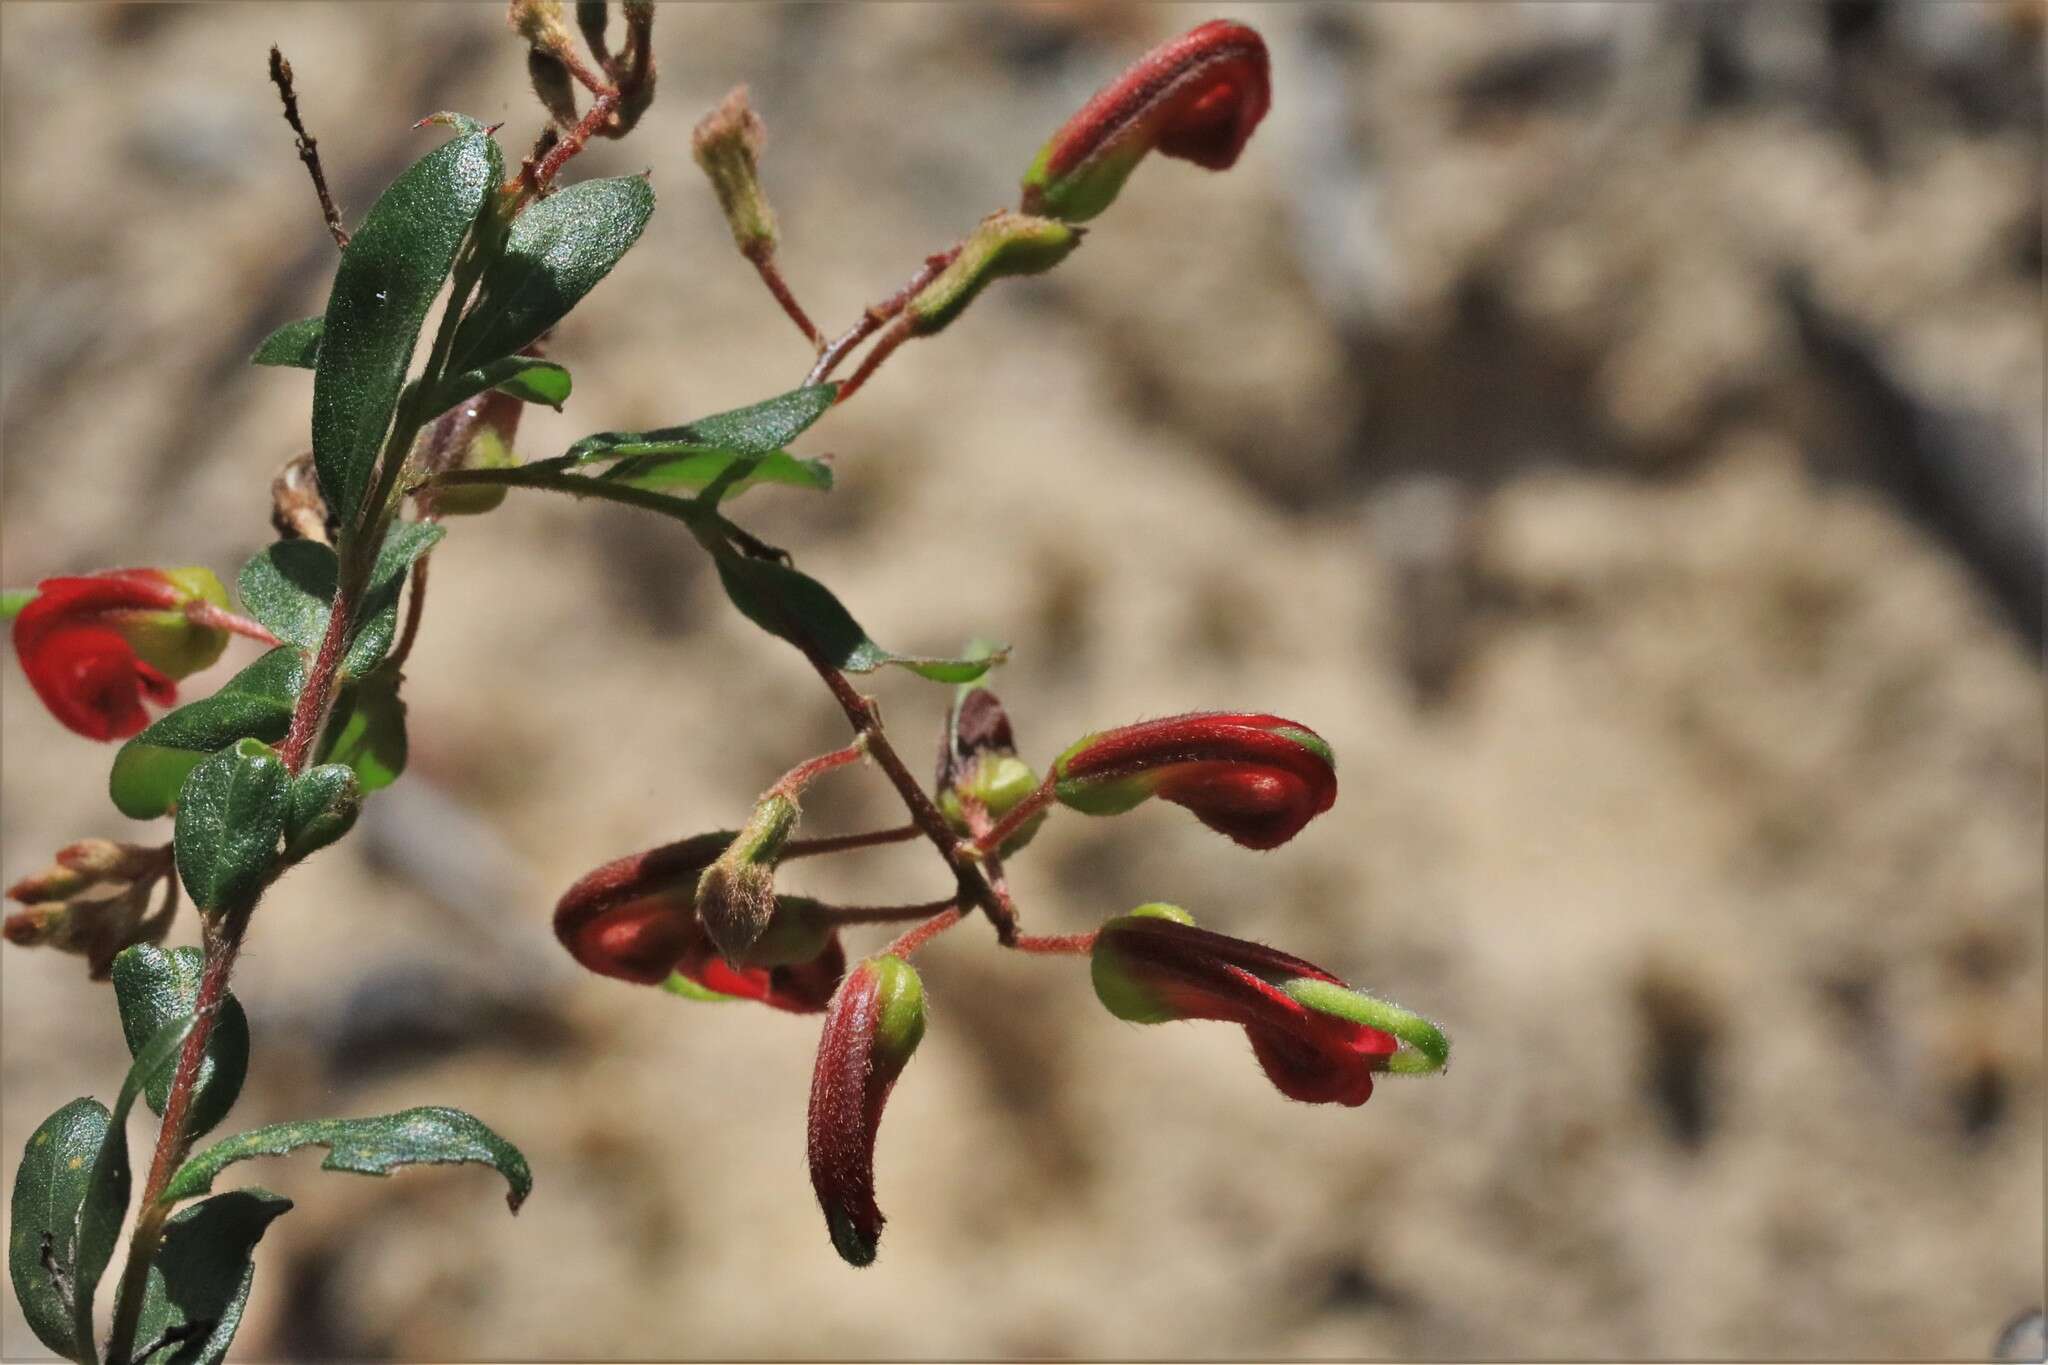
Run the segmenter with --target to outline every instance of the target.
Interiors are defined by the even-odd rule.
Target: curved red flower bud
[[[108,740],[131,737],[150,723],[143,701],[167,707],[176,703],[175,680],[212,664],[225,647],[228,631],[189,619],[185,608],[196,603],[224,609],[227,593],[209,569],[193,568],[170,571],[142,568],[44,580],[13,621],[13,640],[24,671],[40,699],[61,724],[91,739]]]
[[[792,1013],[817,1013],[825,1010],[846,973],[846,956],[836,930],[829,930],[815,954],[801,960],[768,964],[734,966],[723,960],[706,936],[676,964],[676,975],[666,983],[671,992],[705,998],[753,1000]],[[772,924],[764,942],[779,935]],[[781,897],[783,907],[801,898]]]
[[[836,1250],[850,1265],[863,1266],[873,1263],[884,1218],[874,1198],[873,1157],[882,1112],[893,1086],[922,1038],[925,1025],[924,997],[918,973],[903,959],[890,955],[862,961],[849,973],[834,996],[820,1037],[808,1112],[808,1154],[812,1182]]]
[[[1061,803],[1086,814],[1117,815],[1156,795],[1192,810],[1205,824],[1246,847],[1264,850],[1281,846],[1334,803],[1337,789],[1332,749],[1318,734],[1297,723],[1271,714],[1191,713],[1088,735],[1064,752],[1054,763],[1055,794]]]
[[[1106,210],[1140,160],[1151,150],[1217,171],[1232,167],[1271,103],[1267,49],[1257,31],[1233,21],[1215,20],[1154,49],[1102,89],[1044,145],[1023,181],[1022,210],[1079,223]]]
[[[1205,1018],[1244,1026],[1263,1071],[1284,1096],[1305,1102],[1361,1105],[1371,1096],[1375,1071],[1423,1072],[1443,1069],[1449,1046],[1436,1026],[1407,1010],[1353,990],[1322,968],[1272,948],[1200,929],[1177,907],[1154,904],[1108,922],[1096,936],[1091,965],[1097,997],[1117,1017],[1142,1024]]]

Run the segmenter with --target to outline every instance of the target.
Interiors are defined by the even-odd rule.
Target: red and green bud
[[[1179,908],[1155,903],[1108,922],[1097,934],[1090,968],[1099,1000],[1117,1017],[1144,1025],[1199,1018],[1242,1025],[1268,1078],[1287,1097],[1304,1102],[1361,1105],[1371,1096],[1375,1072],[1440,1072],[1448,1060],[1448,1043],[1435,1025],[1400,1007],[1356,991],[1314,964],[1265,946],[1200,929]]]
[[[776,215],[759,180],[758,159],[765,142],[765,126],[749,104],[746,86],[738,86],[729,92],[721,104],[696,125],[692,135],[692,155],[711,182],[738,249],[751,260],[774,253],[778,235]]]
[[[230,631],[215,623],[196,619],[189,609],[225,611],[227,591],[209,569],[192,567],[173,570],[123,569],[88,576],[45,579],[15,615],[12,633],[17,654],[36,693],[61,724],[92,739],[129,738],[149,724],[143,701],[167,707],[176,703],[175,680],[212,665],[224,650]]]
[[[975,832],[969,817],[969,805],[979,805],[991,827],[1039,790],[1041,783],[1036,771],[1016,756],[1010,723],[997,697],[985,687],[964,688],[949,717],[946,737],[941,744],[935,803],[955,831],[966,836]],[[1026,846],[1045,820],[1041,811],[1004,838],[999,854],[1006,857]]]
[[[156,883],[170,875],[171,863],[164,849],[89,838],[59,849],[54,864],[10,886],[6,895],[27,908],[6,917],[0,935],[17,946],[45,946],[86,957],[93,979],[105,979],[118,952],[137,943],[159,943],[168,931],[176,910],[176,898],[167,894],[154,912],[149,907]]]
[[[926,1026],[921,978],[905,960],[892,955],[862,961],[848,974],[830,1003],[815,1064],[808,1116],[808,1154],[812,1182],[836,1250],[851,1266],[872,1264],[885,1220],[874,1199],[874,1148],[884,1106],[900,1074],[921,1040]]]
[[[1121,814],[1155,795],[1190,809],[1206,825],[1246,847],[1263,850],[1281,846],[1334,803],[1337,787],[1332,750],[1318,734],[1295,722],[1271,715],[1217,712],[1168,717],[1089,735],[1065,751],[1053,765],[1055,793],[1061,804],[1091,815]]]
[[[1152,150],[1217,171],[1232,167],[1270,106],[1269,57],[1259,33],[1242,24],[1220,20],[1208,22],[1153,50],[1099,92],[1044,145],[1023,181],[1023,211],[1080,223],[1110,206],[1137,164]]]
[[[758,803],[747,823],[720,856],[702,874],[695,890],[697,917],[711,941],[729,964],[742,964],[776,913],[775,864],[797,824],[800,814],[797,802],[784,792],[771,792]]]
[[[1042,273],[1059,264],[1079,245],[1083,231],[1056,220],[1000,210],[983,219],[959,248],[948,265],[907,304],[905,315],[911,336],[929,336],[942,330],[959,316],[988,284],[1002,277]]]

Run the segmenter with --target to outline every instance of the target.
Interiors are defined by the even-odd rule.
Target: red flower
[[[1087,736],[1064,752],[1054,764],[1055,794],[1063,804],[1092,815],[1120,814],[1155,794],[1193,811],[1205,824],[1248,848],[1278,848],[1334,803],[1337,788],[1332,750],[1315,732],[1287,719],[1263,714],[1197,713],[1141,723]]]
[[[226,630],[187,619],[187,604],[225,605],[226,593],[212,573],[200,567],[169,572],[145,568],[44,580],[13,622],[13,641],[24,670],[37,695],[61,724],[91,739],[108,740],[131,737],[150,723],[143,700],[165,707],[176,703],[175,679],[212,664],[226,646]]]
[[[1447,1059],[1448,1046],[1437,1028],[1410,1012],[1355,991],[1321,968],[1272,948],[1200,929],[1176,906],[1150,905],[1103,925],[1094,944],[1091,972],[1099,999],[1116,1016],[1140,1024],[1199,1018],[1243,1025],[1262,1069],[1284,1096],[1304,1102],[1361,1105],[1371,1096],[1375,1071],[1439,1071]]]
[[[923,1037],[925,1018],[921,980],[908,962],[892,955],[862,961],[849,973],[834,996],[820,1037],[808,1112],[808,1155],[812,1182],[836,1250],[850,1265],[863,1266],[873,1263],[884,1218],[874,1198],[873,1155],[883,1108],[902,1070]]]
[[[1044,146],[1023,181],[1022,210],[1079,223],[1107,209],[1139,161],[1152,149],[1216,171],[1233,166],[1270,104],[1269,62],[1264,42],[1254,29],[1219,19],[1204,24],[1148,53],[1092,98]]]

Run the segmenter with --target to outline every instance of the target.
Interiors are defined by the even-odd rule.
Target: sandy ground
[[[837,492],[750,494],[742,518],[832,585],[885,644],[941,653],[978,634],[1015,645],[999,683],[1027,755],[1041,762],[1089,728],[1183,709],[1252,706],[1312,723],[1340,754],[1341,802],[1285,850],[1249,856],[1169,808],[1052,823],[1013,871],[1032,928],[1075,931],[1151,898],[1182,902],[1208,926],[1275,942],[1444,1021],[1457,1047],[1448,1077],[1386,1084],[1361,1111],[1291,1106],[1265,1085],[1236,1029],[1118,1025],[1072,962],[1008,958],[973,924],[929,949],[930,1034],[888,1109],[877,1180],[890,1223],[879,1264],[856,1274],[833,1257],[804,1176],[802,1129],[815,1021],[683,1001],[578,973],[548,931],[558,890],[615,853],[736,821],[763,784],[841,735],[838,715],[799,659],[734,616],[693,548],[659,524],[525,495],[448,537],[410,674],[413,766],[344,848],[293,874],[262,909],[238,986],[257,1033],[239,1124],[441,1102],[470,1107],[525,1147],[539,1183],[517,1220],[477,1171],[326,1176],[310,1157],[248,1169],[299,1204],[266,1238],[241,1349],[249,1358],[1183,1356],[1975,1357],[2042,1292],[2042,9],[2019,3],[1922,6],[1357,5],[1247,8],[1274,49],[1275,112],[1232,174],[1153,163],[1055,276],[990,292],[944,339],[911,347],[799,448],[837,457]],[[269,327],[318,309],[334,262],[262,72],[266,44],[282,43],[350,214],[428,143],[406,125],[442,106],[533,129],[520,52],[491,6],[72,7],[0,6],[0,433],[5,435],[0,579],[142,562],[235,567],[265,543],[269,476],[306,441],[308,380],[242,363]],[[1122,60],[1211,10],[701,6],[661,15],[661,93],[641,132],[578,163],[587,175],[652,169],[662,205],[641,245],[557,337],[578,384],[567,413],[528,416],[523,448],[544,456],[587,431],[674,423],[788,388],[808,356],[737,258],[687,155],[688,126],[736,80],[751,81],[798,291],[835,328],[1010,194],[1040,139]],[[108,994],[75,959],[0,952],[0,1149],[79,1092],[112,1096],[126,1058]],[[107,808],[99,751],[57,729],[9,663],[0,691],[6,878],[74,836],[151,836]],[[848,901],[929,897],[945,884],[928,850],[802,869],[804,887]],[[814,834],[890,821],[890,796],[873,773],[837,778],[806,809]],[[905,675],[872,684],[921,768],[946,694]],[[0,1354],[38,1354],[10,1303]]]

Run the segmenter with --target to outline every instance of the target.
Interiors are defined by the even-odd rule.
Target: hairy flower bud
[[[692,155],[711,182],[739,250],[751,259],[773,252],[777,240],[777,219],[758,178],[758,158],[765,142],[765,127],[748,102],[746,85],[732,89],[719,106],[697,123],[692,136]]]
[[[995,694],[984,687],[963,688],[949,715],[946,737],[942,740],[935,790],[937,806],[955,831],[964,835],[972,833],[966,804],[977,802],[993,825],[1040,788],[1040,778],[1028,764],[1016,757],[1010,722]],[[1042,811],[1005,838],[998,854],[1006,857],[1026,846],[1045,820]]]
[[[579,120],[574,81],[566,65],[550,50],[538,46],[529,48],[527,62],[529,79],[537,98],[555,122],[565,128],[573,128]]]
[[[567,45],[570,40],[564,23],[561,0],[510,0],[508,7],[508,23],[532,48],[553,51]]]
[[[905,312],[911,336],[927,336],[937,333],[958,317],[986,285],[1001,277],[1041,273],[1059,264],[1079,245],[1083,231],[1056,220],[1000,210],[983,219],[961,245],[951,262],[908,303]]]
[[[1362,1105],[1372,1092],[1375,1071],[1420,1073],[1443,1069],[1449,1045],[1434,1025],[1407,1010],[1356,991],[1316,965],[1262,945],[1199,929],[1179,907],[1152,904],[1106,923],[1096,936],[1090,969],[1099,1000],[1117,1017],[1143,1025],[1200,1018],[1242,1025],[1264,1072],[1284,1096],[1305,1102]]]
[[[1121,814],[1154,795],[1192,810],[1203,823],[1246,847],[1263,850],[1279,847],[1335,802],[1337,788],[1332,750],[1320,736],[1293,721],[1263,713],[1192,713],[1091,734],[1067,749],[1054,763],[1055,794],[1062,804],[1092,815]]]
[[[226,591],[211,570],[193,567],[175,570],[123,569],[89,576],[45,579],[14,619],[12,636],[22,667],[39,698],[63,725],[92,739],[106,740],[131,736],[149,724],[143,700],[166,706],[176,703],[175,680],[212,665],[226,647],[227,631],[195,622],[186,614],[187,605],[227,606]]]
[[[863,961],[849,972],[833,998],[823,1028],[814,1071],[808,1116],[808,1151],[811,1179],[836,1250],[851,1265],[872,1264],[885,1218],[874,1200],[874,1149],[884,1105],[903,1068],[921,1041],[926,1023],[920,976],[904,959],[889,955]]]
[[[1233,165],[1270,105],[1269,60],[1258,32],[1238,23],[1220,20],[1205,23],[1147,54],[1094,96],[1044,145],[1023,181],[1023,211],[1079,223],[1108,208],[1137,164],[1152,150],[1217,171]]]
[[[691,900],[698,876],[723,851],[734,835],[720,831],[623,857],[593,870],[564,893],[555,909],[554,924],[556,936],[581,965],[597,973],[643,984],[657,984],[666,980],[682,958],[703,941]]]
[[[702,874],[695,891],[697,917],[713,943],[729,964],[740,965],[777,911],[774,883],[776,861],[798,822],[800,811],[794,798],[773,791],[759,802],[747,823],[721,855]]]
[[[153,888],[170,866],[159,852],[150,875],[115,879],[100,878],[66,868],[52,868],[11,888],[7,895],[28,907],[6,917],[0,935],[17,946],[44,946],[85,957],[94,980],[109,976],[115,956],[133,944],[162,942],[174,916],[177,901],[169,895],[154,913],[148,908]],[[60,898],[58,883],[61,878],[79,878],[81,884]],[[113,887],[112,894],[84,895],[96,887]]]

